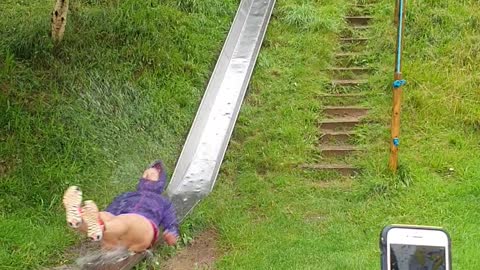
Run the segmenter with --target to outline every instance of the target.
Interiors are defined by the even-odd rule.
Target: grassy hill
[[[218,269],[378,269],[378,234],[384,225],[392,223],[428,224],[445,227],[453,238],[454,268],[477,270],[480,266],[478,234],[480,223],[480,133],[480,77],[475,68],[480,59],[480,4],[476,1],[409,1],[403,74],[407,80],[402,118],[401,153],[401,173],[395,177],[389,174],[387,166],[395,30],[392,25],[393,3],[388,0],[373,1],[371,12],[375,19],[370,35],[368,65],[376,70],[369,79],[370,94],[364,105],[371,107],[368,124],[360,128],[358,142],[367,148],[362,157],[351,161],[365,168],[361,176],[348,179],[300,169],[298,165],[317,161],[318,123],[324,103],[319,94],[327,91],[331,77],[327,70],[339,45],[338,38],[344,26],[343,18],[353,1],[279,0],[244,105],[214,193],[200,205],[183,226],[187,234],[204,226],[214,227],[219,231],[222,255],[217,264]],[[62,251],[80,240],[65,225],[61,202],[62,190],[70,184],[81,184],[86,198],[94,199],[103,207],[119,192],[132,188],[146,164],[161,156],[172,170],[239,1],[227,0],[182,1],[84,0],[73,1],[64,42],[56,49],[49,39],[49,14],[54,4],[49,0],[29,1],[5,0],[0,3],[0,107],[0,269],[29,269],[58,264],[67,259]]]
[[[86,198],[95,199],[104,207],[118,192],[133,188],[144,167],[157,158],[165,159],[171,172],[225,38],[237,6],[237,1],[94,1],[88,0],[72,1],[64,42],[55,49],[49,37],[51,12],[54,0],[22,1],[1,0],[0,37],[0,122],[2,127],[0,135],[0,269],[27,269],[61,261],[65,248],[77,242],[76,236],[66,228],[61,203],[62,192],[68,185],[77,184],[82,187]]]
[[[480,269],[478,230],[480,223],[480,77],[475,67],[480,60],[480,3],[476,1],[409,1],[408,7],[403,71],[407,84],[404,95],[400,155],[401,170],[397,177],[391,176],[387,168],[388,163],[395,39],[396,31],[392,22],[394,1],[356,1],[374,3],[370,10],[374,20],[368,34],[370,38],[366,63],[375,70],[369,79],[368,96],[363,105],[372,108],[366,124],[358,129],[358,143],[367,150],[352,162],[364,168],[362,175],[353,179],[343,179],[322,173],[302,170],[298,165],[317,162],[319,156],[317,146],[319,137],[318,122],[324,117],[321,112],[326,103],[319,94],[328,92],[331,76],[326,69],[333,65],[333,53],[338,50],[338,38],[344,26],[341,17],[350,12],[349,7],[354,1],[279,1],[256,70],[246,104],[243,108],[215,192],[193,216],[206,217],[218,228],[225,254],[217,265],[222,269],[379,269],[378,236],[383,226],[393,223],[434,225],[445,227],[453,237],[453,266],[459,269]]]

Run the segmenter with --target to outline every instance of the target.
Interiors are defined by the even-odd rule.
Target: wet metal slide
[[[261,45],[275,4],[275,0],[242,0],[223,48],[186,141],[167,190],[168,195],[176,207],[179,222],[194,208],[197,203],[212,191],[238,115],[250,80]]]

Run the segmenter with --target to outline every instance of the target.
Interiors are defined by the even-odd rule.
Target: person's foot
[[[104,226],[102,221],[100,220],[99,215],[99,211],[97,206],[93,201],[89,200],[84,202],[83,213],[83,219],[86,224],[88,229],[87,231],[87,235],[90,239],[94,241],[98,241],[102,240],[103,236],[103,228]]]
[[[81,208],[82,196],[82,192],[79,187],[75,186],[70,186],[65,192],[63,198],[63,204],[66,210],[66,220],[69,226],[73,228],[79,228],[82,223]]]

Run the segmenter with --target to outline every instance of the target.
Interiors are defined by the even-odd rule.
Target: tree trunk
[[[55,42],[60,42],[63,38],[65,30],[67,19],[68,8],[69,4],[69,0],[57,0],[55,5],[54,10],[52,13],[52,37]]]

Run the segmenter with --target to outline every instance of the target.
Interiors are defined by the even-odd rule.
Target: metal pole
[[[395,7],[394,20],[395,26],[398,26],[399,16],[399,1],[401,0],[395,0],[396,2]]]
[[[397,41],[396,56],[393,89],[393,104],[391,128],[391,136],[390,147],[391,153],[389,163],[389,167],[393,173],[396,173],[398,168],[398,153],[400,141],[399,137],[400,135],[400,116],[401,108],[402,86],[406,83],[402,78],[402,64],[403,40],[403,36],[405,25],[406,0],[397,0],[396,7],[396,24],[398,29],[397,36]]]

